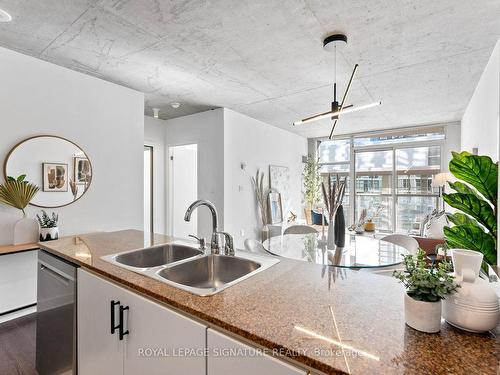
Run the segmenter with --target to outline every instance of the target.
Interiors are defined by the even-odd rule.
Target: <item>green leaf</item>
[[[478,225],[478,222],[474,219],[467,215],[459,212],[458,212],[451,214],[447,214],[449,221],[456,225],[463,225],[465,224]]]
[[[16,181],[16,179],[14,177],[10,176],[8,176],[7,179],[7,181]]]
[[[473,155],[465,151],[460,153],[452,152],[453,157],[449,164],[450,171],[456,178],[466,182],[475,188],[488,200],[496,207],[497,205],[498,179],[498,164],[493,162],[491,158],[487,156],[483,156]]]
[[[443,194],[443,200],[451,206],[462,211],[471,216],[496,236],[497,232],[497,219],[494,211],[490,204],[481,198],[473,192],[469,193],[461,193]],[[459,191],[468,191],[462,189],[465,184],[457,183],[453,186],[460,186]]]
[[[452,227],[443,227],[447,245],[451,248],[458,248],[474,250],[481,252],[488,263],[493,265],[497,263],[496,244],[496,240],[492,234],[484,232],[480,227],[468,224],[469,225],[459,225]]]
[[[26,178],[26,174],[23,174],[19,176],[18,175],[17,180],[19,182],[23,182],[25,179]]]

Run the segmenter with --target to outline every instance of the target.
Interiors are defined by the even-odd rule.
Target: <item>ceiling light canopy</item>
[[[10,22],[12,20],[12,16],[9,13],[2,9],[0,9],[0,23]]]
[[[160,109],[158,108],[153,108],[153,114],[154,118],[158,119],[159,117],[159,113]]]
[[[334,121],[329,136],[332,140],[333,133],[339,119],[339,116],[342,115],[370,108],[380,105],[380,101],[360,106],[346,105],[346,99],[349,93],[351,86],[359,65],[355,64],[354,68],[340,104],[337,100],[336,60],[337,46],[347,44],[347,36],[343,34],[333,34],[324,39],[323,44],[323,48],[327,51],[334,51],[334,73],[333,96],[333,101],[331,104],[331,110],[327,112],[322,113],[294,122],[293,125],[295,126],[321,120],[326,118],[330,118]]]

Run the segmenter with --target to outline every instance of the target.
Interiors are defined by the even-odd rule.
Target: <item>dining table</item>
[[[356,269],[367,268],[375,269],[391,267],[402,263],[405,255],[408,255],[408,251],[402,246],[370,236],[363,236],[348,232],[346,232],[344,247],[333,245],[322,233],[294,234],[284,234],[272,237],[263,242],[263,246],[266,251],[275,256],[314,263],[324,265]]]

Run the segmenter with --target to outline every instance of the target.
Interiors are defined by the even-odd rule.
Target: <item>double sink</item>
[[[215,294],[266,269],[279,262],[277,258],[257,255],[245,252],[237,252],[238,256],[233,256],[206,254],[203,250],[198,249],[187,243],[177,241],[169,244],[119,253],[102,257],[102,259],[121,267],[155,279],[200,296],[207,296]]]

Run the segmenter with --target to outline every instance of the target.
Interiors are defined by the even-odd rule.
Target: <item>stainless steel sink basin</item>
[[[156,267],[176,262],[197,256],[202,255],[202,251],[189,246],[177,244],[170,244],[166,245],[142,249],[114,255],[109,257],[105,257],[104,259],[112,262],[131,267],[142,269]]]
[[[207,296],[215,294],[264,270],[279,262],[276,257],[258,255],[250,253],[237,251],[236,256],[216,255],[206,255],[200,250],[188,245],[176,243],[105,256],[101,258],[120,267],[126,268],[138,273],[201,296]]]
[[[160,270],[157,274],[161,277],[176,283],[195,288],[219,288],[224,285],[242,277],[258,269],[261,265],[254,261],[247,259],[221,255],[210,255],[200,258],[171,267]]]
[[[156,278],[179,288],[201,296],[205,296],[212,295],[221,291],[266,269],[280,261],[275,258],[250,254],[238,253],[244,256],[207,255],[161,269],[156,272]]]

